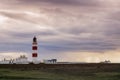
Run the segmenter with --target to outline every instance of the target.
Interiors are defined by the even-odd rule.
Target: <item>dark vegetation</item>
[[[90,64],[34,64],[22,65],[24,64],[19,65],[15,64],[7,65],[0,65],[0,80],[120,80],[120,64],[105,64],[101,63],[97,64],[92,63]]]

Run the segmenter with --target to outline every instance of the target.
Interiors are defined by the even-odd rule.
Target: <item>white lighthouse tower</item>
[[[33,62],[34,64],[38,64],[39,63],[37,58],[38,56],[38,51],[37,38],[35,37],[33,38],[32,49],[33,53],[32,54]]]

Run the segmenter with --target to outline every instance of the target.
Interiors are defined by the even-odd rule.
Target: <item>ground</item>
[[[20,69],[14,68],[16,69],[12,68],[14,69],[10,68],[12,69],[8,68],[0,68],[0,80],[120,80],[120,71],[119,67],[117,67],[113,69],[103,69],[99,67],[95,68],[96,67],[92,68],[91,67],[83,68],[85,67],[75,68],[76,67],[70,68],[61,68],[57,67],[59,68],[45,68],[37,69],[39,68],[35,69],[30,69],[20,68],[22,69],[18,68]]]

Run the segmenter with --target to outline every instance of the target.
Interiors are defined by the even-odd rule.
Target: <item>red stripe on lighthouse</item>
[[[33,46],[32,49],[33,50],[37,50],[38,49],[37,46]]]
[[[38,56],[37,53],[33,53],[32,56],[33,57],[37,57]]]

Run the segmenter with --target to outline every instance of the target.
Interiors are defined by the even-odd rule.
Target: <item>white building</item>
[[[101,62],[99,63],[111,63],[111,61],[110,60],[106,60]]]
[[[28,58],[24,55],[21,55],[21,56],[15,59],[8,60],[4,59],[5,60],[0,61],[0,64],[29,64]]]
[[[11,62],[11,60],[7,60],[5,59],[1,61],[0,60],[0,64],[10,64]]]
[[[48,64],[56,64],[57,63],[57,59],[51,59],[49,60],[43,60],[43,63]]]
[[[21,57],[16,58],[13,62],[13,64],[29,64],[28,58],[24,55],[19,56]]]

